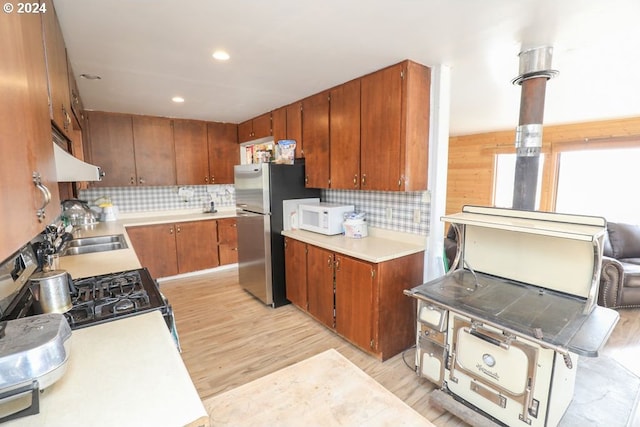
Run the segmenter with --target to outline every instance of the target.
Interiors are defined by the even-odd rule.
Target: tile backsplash
[[[216,207],[235,207],[235,193],[233,185],[194,185],[190,186],[116,187],[94,188],[79,191],[78,198],[91,202],[103,196],[108,196],[120,212],[159,211],[203,208],[205,204],[214,201]]]
[[[210,199],[215,202],[216,207],[235,207],[235,193],[233,185],[195,185],[190,186],[126,187],[92,188],[79,191],[79,198],[90,202],[107,195],[120,212],[160,211],[190,209],[201,209]],[[350,190],[322,190],[321,198],[324,202],[354,205],[357,212],[366,212],[366,220],[369,226],[416,234],[427,235],[429,230],[430,200],[428,192],[385,192]]]
[[[369,226],[416,234],[427,235],[429,230],[430,200],[428,191],[416,192],[386,192],[351,190],[322,190],[321,197],[322,201],[330,203],[347,204],[353,204],[357,212],[365,212],[366,221]]]

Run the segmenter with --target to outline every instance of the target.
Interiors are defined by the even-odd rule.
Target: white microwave
[[[344,223],[344,214],[354,211],[354,205],[343,205],[324,203],[310,205],[300,204],[298,207],[298,227],[301,229],[328,235],[334,235],[344,233],[343,221]]]

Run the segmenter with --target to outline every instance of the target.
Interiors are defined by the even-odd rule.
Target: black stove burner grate
[[[72,294],[72,307],[65,315],[72,329],[75,329],[119,318],[142,313],[166,307],[166,304],[155,283],[149,274],[147,269],[138,269],[74,280]]]

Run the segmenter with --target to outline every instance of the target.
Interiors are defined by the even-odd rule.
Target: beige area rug
[[[319,426],[325,427],[338,426],[396,427],[401,426],[421,427],[434,425],[423,417],[335,350],[331,349],[317,355],[204,401],[204,405],[209,415],[212,427],[227,426],[239,427],[248,426],[282,427]]]

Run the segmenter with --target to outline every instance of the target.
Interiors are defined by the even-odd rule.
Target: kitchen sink
[[[116,235],[112,235],[78,238],[72,239],[64,244],[59,252],[60,256],[65,256],[100,252],[124,249],[129,248],[123,234]]]

